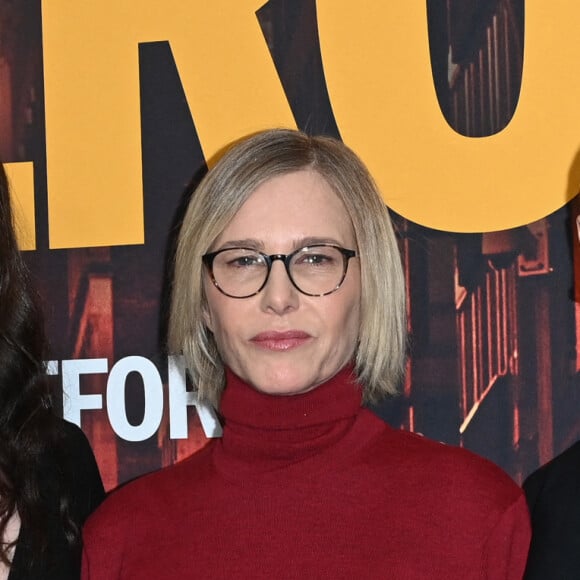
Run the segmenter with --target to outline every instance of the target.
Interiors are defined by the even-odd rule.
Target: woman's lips
[[[311,339],[311,335],[303,331],[292,330],[282,332],[272,331],[262,332],[249,339],[254,345],[265,350],[284,351],[298,347],[302,345]]]

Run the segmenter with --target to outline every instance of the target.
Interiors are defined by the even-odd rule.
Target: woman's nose
[[[289,311],[297,308],[299,301],[299,292],[292,283],[287,272],[283,261],[279,260],[273,262],[266,285],[260,294],[261,298],[262,309],[266,311],[272,311],[278,314],[283,314]]]

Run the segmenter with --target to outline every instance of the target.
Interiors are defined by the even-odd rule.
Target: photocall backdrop
[[[194,187],[225,145],[263,127],[285,126],[338,137],[360,154],[377,180],[396,223],[408,286],[410,354],[401,394],[373,409],[390,424],[475,450],[503,467],[518,481],[580,437],[577,311],[574,295],[574,256],[578,251],[576,196],[580,179],[580,78],[574,73],[580,54],[576,39],[580,8],[573,0],[525,4],[523,0],[437,0],[396,2],[329,0],[215,0],[211,2],[104,0],[94,4],[68,0],[0,0],[0,159],[7,164],[18,212],[19,236],[44,302],[51,349],[48,364],[57,407],[88,434],[107,488],[187,456],[220,432],[214,410],[198,406],[180,359],[168,357],[164,348],[172,250],[183,208]]]

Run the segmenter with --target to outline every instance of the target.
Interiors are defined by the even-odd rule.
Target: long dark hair
[[[41,558],[49,540],[46,525],[46,508],[41,499],[41,488],[48,484],[41,481],[40,466],[52,444],[59,438],[60,429],[51,407],[43,360],[46,344],[38,298],[32,288],[28,269],[18,248],[13,220],[7,176],[0,163],[0,559],[6,564],[10,564],[8,556],[13,545],[2,543],[9,519],[17,512],[23,528],[29,530],[34,556]],[[78,538],[78,532],[68,516],[68,502],[61,489],[60,516],[69,542],[74,543]]]

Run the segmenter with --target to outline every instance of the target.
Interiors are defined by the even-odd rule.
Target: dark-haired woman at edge
[[[29,280],[28,271],[19,251],[14,230],[8,183],[4,168],[0,166],[0,580],[71,580],[79,577],[81,545],[80,529],[85,519],[104,497],[104,491],[95,460],[87,440],[78,428],[57,418],[52,411],[45,376],[43,361],[45,346],[41,314]]]

